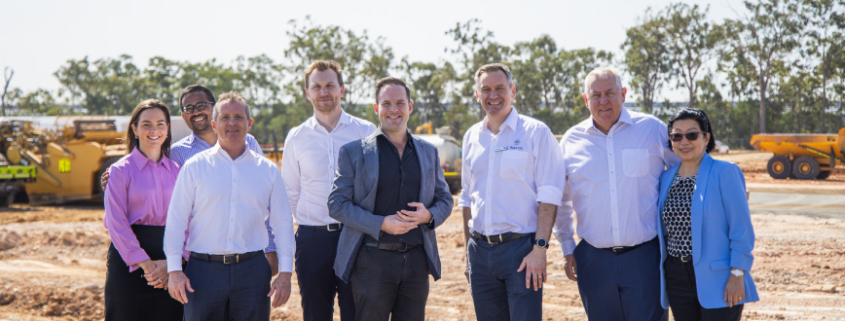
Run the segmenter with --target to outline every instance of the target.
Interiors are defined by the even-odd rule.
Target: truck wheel
[[[825,171],[820,171],[818,175],[817,174],[816,179],[822,180],[826,179],[831,175],[832,171],[827,170]]]
[[[768,162],[767,167],[767,171],[772,178],[779,179],[784,179],[790,176],[792,169],[792,164],[789,160],[787,156],[781,155],[774,155]]]
[[[793,168],[793,174],[797,179],[801,179],[805,180],[814,179],[819,175],[820,171],[820,166],[818,162],[812,157],[808,156],[801,156],[794,161]]]

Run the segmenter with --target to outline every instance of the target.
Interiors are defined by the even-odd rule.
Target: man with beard
[[[358,321],[425,320],[425,307],[429,291],[429,272],[436,280],[440,278],[441,267],[434,227],[442,225],[451,213],[453,199],[445,182],[436,147],[410,134],[406,125],[413,107],[408,86],[401,79],[386,77],[376,84],[374,108],[380,119],[380,128],[368,137],[343,145],[338,156],[338,168],[328,203],[330,216],[344,224],[334,267],[337,276],[351,283]]]
[[[337,294],[342,321],[352,321],[355,316],[355,307],[350,286],[335,275],[333,267],[342,226],[338,221],[330,217],[327,203],[341,146],[369,135],[377,129],[373,124],[345,113],[341,107],[341,100],[345,92],[341,67],[337,62],[317,60],[305,70],[305,93],[313,107],[314,115],[298,126],[291,129],[285,140],[285,147],[282,165],[282,172],[292,212],[298,225],[298,229],[295,235],[296,241],[295,268],[299,285],[304,321],[329,321],[333,319],[334,299]]]

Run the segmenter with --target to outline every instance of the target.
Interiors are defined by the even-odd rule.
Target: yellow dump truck
[[[767,165],[767,171],[771,177],[778,179],[784,179],[788,177],[793,177],[799,179],[826,179],[831,174],[837,163],[845,165],[845,128],[841,128],[837,134],[760,134],[752,136],[750,143],[755,149],[774,153]]]
[[[73,120],[71,124],[67,124],[52,130],[35,129],[29,121],[11,121],[0,124],[3,139],[1,148],[11,166],[32,166],[38,174],[37,180],[22,183],[30,204],[59,204],[71,201],[98,199],[102,194],[99,179],[100,175],[113,163],[126,154],[126,147],[120,140],[124,133],[116,131],[114,120],[102,119],[90,119],[86,120]]]

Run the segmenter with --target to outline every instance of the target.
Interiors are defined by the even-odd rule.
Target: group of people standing
[[[281,171],[265,157],[249,130],[253,122],[248,102],[236,92],[223,93],[216,101],[211,91],[197,84],[184,89],[180,97],[182,116],[193,134],[171,145],[169,109],[157,100],[145,100],[134,109],[126,139],[131,153],[113,165],[101,182],[105,185],[105,224],[111,237],[105,293],[106,320],[269,320],[270,308],[283,305],[290,297],[292,272],[296,269],[304,320],[332,320],[336,297],[342,320],[424,320],[430,274],[436,282],[442,275],[435,230],[448,219],[454,204],[444,178],[436,147],[410,134],[407,123],[413,108],[409,86],[399,78],[387,77],[376,82],[373,109],[379,120],[379,127],[343,112],[341,100],[345,93],[341,66],[333,61],[314,61],[304,73],[305,93],[315,114],[287,134]],[[740,320],[743,304],[758,300],[750,270],[754,240],[742,171],[734,164],[716,160],[707,155],[715,143],[710,122],[701,110],[683,109],[670,119],[668,127],[655,117],[624,109],[626,91],[619,75],[607,67],[594,70],[586,77],[583,97],[592,117],[569,129],[559,144],[545,123],[519,114],[512,104],[517,90],[510,70],[503,64],[488,64],[475,72],[475,97],[487,115],[463,136],[462,189],[457,206],[462,209],[466,247],[466,273],[478,320],[542,320],[542,288],[547,279],[546,255],[553,232],[562,245],[567,277],[576,281],[589,320],[666,320],[669,305],[676,320]]]

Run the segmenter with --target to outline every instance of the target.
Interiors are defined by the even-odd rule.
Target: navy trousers
[[[264,255],[257,255],[239,263],[231,264],[225,264],[221,262],[209,262],[194,258],[190,259],[185,269],[185,273],[189,280],[191,285],[195,292],[187,292],[188,303],[184,307],[184,321],[268,321],[270,314],[270,298],[266,295],[270,292],[271,270],[269,264]]]
[[[668,316],[660,301],[660,276],[659,271],[660,257],[658,240],[655,238],[626,253],[618,254],[606,249],[595,248],[584,240],[580,241],[574,252],[578,277],[578,287],[589,321],[649,320],[654,321],[667,320]]]
[[[469,264],[471,292],[475,309],[477,320],[491,321],[490,320],[538,321],[542,319],[542,288],[537,290],[526,288],[525,281],[526,271],[517,272],[522,261],[533,249],[533,237],[525,237],[505,243],[491,244],[482,240],[470,239],[467,247]]]
[[[333,267],[336,254],[340,231],[330,231],[303,226],[299,226],[295,235],[296,241],[295,266],[300,292],[304,321],[333,321],[335,295],[337,295],[342,321],[353,321],[355,317],[355,307],[351,287],[336,276]]]

